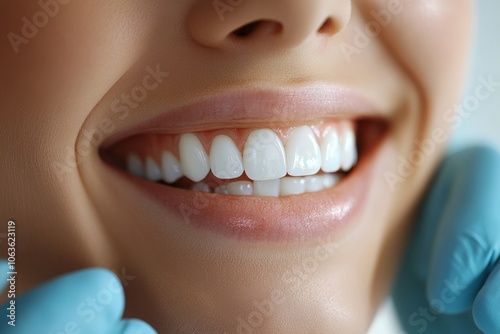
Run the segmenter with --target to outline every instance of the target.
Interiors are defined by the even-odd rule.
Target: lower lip
[[[178,221],[213,231],[231,238],[253,241],[282,242],[307,241],[333,234],[339,234],[355,224],[356,218],[365,205],[377,166],[384,158],[383,141],[377,148],[367,153],[353,171],[336,186],[330,189],[315,193],[307,193],[302,195],[281,197],[232,196],[197,192],[170,187],[140,179],[121,171],[119,173],[148,195],[170,213],[178,217]]]

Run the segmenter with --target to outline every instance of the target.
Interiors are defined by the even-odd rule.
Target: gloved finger
[[[414,265],[405,257],[400,268],[392,294],[399,322],[407,334],[432,334],[455,333],[481,334],[481,332],[476,326],[473,318],[470,312],[458,315],[451,315],[443,314],[433,309],[430,305],[424,293],[426,285],[426,280],[420,278],[414,274]]]
[[[415,224],[416,229],[410,245],[409,244],[410,254],[409,261],[414,264],[415,272],[422,280],[427,280],[429,274],[431,254],[435,240],[436,231],[443,214],[442,208],[446,203],[453,178],[457,168],[456,164],[457,156],[450,156],[445,158],[430,184],[429,190],[424,196],[417,215]]]
[[[471,309],[474,300],[500,255],[500,211],[497,203],[500,196],[500,155],[492,149],[482,147],[469,149],[459,153],[455,162],[460,169],[451,187],[448,200],[438,228],[432,253],[427,294],[430,301],[436,301],[442,312],[451,314],[464,312]]]
[[[498,262],[495,268],[478,294],[473,305],[473,315],[477,326],[486,334],[500,333],[500,262]]]
[[[108,333],[111,334],[158,334],[150,325],[143,321],[138,319],[124,319],[117,324],[113,330]]]
[[[2,259],[0,261],[0,292],[2,292],[5,288],[7,286],[8,282],[7,280],[8,276],[7,272],[9,272],[8,262]]]
[[[123,289],[118,278],[111,271],[99,268],[92,268],[74,272],[58,277],[32,289],[15,300],[15,312],[16,316],[15,327],[8,324],[13,309],[8,302],[1,307],[2,311],[0,326],[0,333],[91,333],[95,334],[106,333],[120,320],[124,309],[124,298]]]

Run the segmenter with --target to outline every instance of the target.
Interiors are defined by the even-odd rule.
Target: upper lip
[[[191,102],[168,110],[162,110],[145,120],[107,138],[101,146],[105,148],[127,137],[142,133],[158,133],[173,134],[229,128],[260,127],[276,128],[317,123],[326,119],[342,118],[344,119],[368,116],[384,116],[369,100],[347,87],[322,83],[316,83],[303,86],[274,88],[263,87],[225,90],[224,92],[207,96],[202,96]]]

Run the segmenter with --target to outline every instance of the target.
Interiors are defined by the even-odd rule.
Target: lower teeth
[[[193,184],[188,188],[194,191],[227,195],[250,196],[250,195],[259,196],[272,197],[296,195],[321,191],[333,187],[344,177],[345,173],[331,173],[302,177],[291,177],[289,176],[278,179],[266,181],[238,181],[220,185],[212,185],[205,182],[198,182]]]

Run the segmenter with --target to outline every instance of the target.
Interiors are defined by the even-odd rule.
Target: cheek
[[[470,50],[474,9],[472,0],[459,0],[453,1],[437,0],[361,0],[365,22],[374,21],[377,14],[391,12],[377,37],[377,41],[397,67],[406,75],[414,87],[416,94],[414,104],[416,108],[415,112],[409,113],[407,118],[399,121],[407,124],[406,128],[415,128],[415,136],[404,135],[407,155],[416,150],[415,142],[431,141],[436,133],[440,133],[440,141],[436,142],[437,152],[442,152],[445,144],[451,135],[450,131],[453,125],[446,116],[458,101],[463,88],[464,78],[467,68]],[[440,154],[434,154],[426,159],[427,166],[431,166],[437,162]],[[427,170],[423,164],[415,176],[415,183],[424,176]]]
[[[36,147],[37,143],[51,141],[57,136],[57,141],[49,147],[58,147],[62,142],[73,143],[83,122],[102,95],[136,60],[144,43],[142,38],[146,25],[136,11],[146,10],[138,4],[134,7],[128,2],[117,2],[79,1],[75,0],[51,8],[52,15],[48,15],[38,2],[4,2],[0,5],[2,13],[8,13],[8,18],[0,27],[2,35],[11,37],[3,39],[2,52],[2,65],[6,67],[4,80],[9,83],[3,93],[3,100],[14,107],[3,117],[8,117],[11,122],[13,131],[25,133],[24,138],[37,138],[32,144]],[[29,119],[37,119],[41,123],[33,124]],[[29,136],[35,132],[37,136]]]
[[[468,59],[472,27],[473,3],[469,0],[444,1],[428,0],[390,0],[389,2],[401,3],[402,8],[400,14],[394,15],[387,28],[383,30],[381,37],[392,53],[419,88],[428,112],[435,113],[438,108],[442,112],[452,106],[459,96],[462,86]]]

